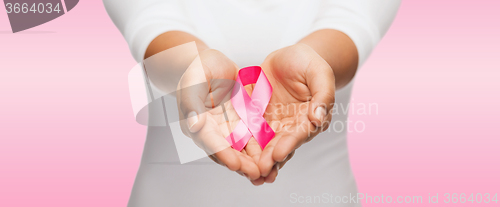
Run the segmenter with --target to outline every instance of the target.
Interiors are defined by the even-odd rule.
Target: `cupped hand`
[[[230,99],[231,94],[237,75],[238,69],[237,65],[219,51],[213,50],[205,50],[200,53],[184,73],[179,81],[177,93],[177,99],[182,131],[187,135],[215,161],[233,171],[235,171],[253,181],[260,178],[262,180],[260,171],[257,165],[258,159],[248,154],[246,149],[241,152],[234,150],[225,139],[238,123],[240,119],[232,106]],[[255,152],[251,142],[249,145],[250,153]]]
[[[331,120],[331,113],[329,113],[335,102],[335,79],[334,74],[329,64],[309,46],[300,43],[295,45],[280,49],[270,54],[261,65],[273,88],[273,92],[272,97],[264,115],[265,118],[276,133],[275,137],[268,144],[264,149],[259,152],[253,152],[253,157],[258,157],[258,164],[261,175],[267,183],[271,183],[275,180],[279,170],[294,154],[295,150],[305,143],[312,139],[321,132],[327,129]]]

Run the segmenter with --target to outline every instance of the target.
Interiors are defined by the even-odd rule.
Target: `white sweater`
[[[241,67],[261,64],[267,55],[277,49],[294,44],[307,35],[319,29],[334,29],[346,33],[354,42],[358,50],[360,67],[388,29],[397,12],[401,0],[210,0],[104,0],[106,10],[127,41],[135,60],[141,61],[150,42],[161,33],[175,30],[190,33],[204,41],[209,47],[221,51]],[[214,163],[207,158],[199,161],[182,165],[178,163],[178,159],[169,127],[149,127],[142,161],[128,206],[149,207],[164,206],[286,206],[311,203],[315,205],[340,206],[360,206],[342,197],[357,194],[356,183],[350,168],[346,141],[347,131],[347,113],[334,116],[332,123],[337,125],[330,130],[319,135],[312,141],[299,148],[295,155],[279,173],[275,183],[255,187],[238,175]],[[352,82],[336,92],[336,104],[348,107],[352,86]],[[163,109],[152,107],[149,112],[158,114]],[[339,131],[340,123],[344,123],[344,129]]]

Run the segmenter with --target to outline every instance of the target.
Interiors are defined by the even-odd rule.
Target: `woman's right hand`
[[[222,53],[216,50],[210,49],[201,52],[195,59],[181,77],[177,89],[177,101],[179,109],[179,115],[182,131],[188,136],[216,162],[224,166],[233,171],[245,176],[252,181],[260,178],[260,172],[255,160],[244,151],[240,152],[232,148],[225,138],[230,134],[240,120],[233,107],[230,100],[232,91],[237,75],[238,69],[237,65]]]

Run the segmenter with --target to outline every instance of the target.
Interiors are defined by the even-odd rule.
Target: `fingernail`
[[[188,114],[187,122],[188,121],[189,128],[190,132],[193,127],[198,121],[197,113],[193,111]]]
[[[250,181],[252,181],[252,179],[245,173],[243,173],[244,178],[245,177]]]
[[[324,120],[326,113],[326,109],[322,106],[316,108],[314,113],[316,118],[321,121],[325,121]]]
[[[279,162],[282,162],[286,160],[290,154],[286,155],[288,156],[285,156],[285,158]],[[275,162],[275,164],[276,164],[276,163]]]

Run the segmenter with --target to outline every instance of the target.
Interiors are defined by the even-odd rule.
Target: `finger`
[[[209,155],[209,158],[213,161],[220,165],[221,165],[225,167],[225,165],[216,158],[215,155]]]
[[[260,176],[260,172],[255,171],[258,170],[256,166],[256,164],[252,169],[244,166],[249,164],[245,162],[251,161],[249,162],[252,162],[253,161],[251,157],[247,156],[242,150],[242,155],[243,153],[245,157],[246,156],[244,161],[240,160],[242,164],[241,165],[242,167],[238,170],[235,171],[236,173],[249,179],[250,180],[254,180],[259,178]],[[209,155],[210,159],[211,159],[218,164],[222,166],[227,167],[224,163],[219,160],[215,155]],[[235,169],[235,165],[231,165],[231,169]],[[220,153],[219,153],[219,156],[226,156]]]
[[[294,156],[295,152],[295,151],[296,150],[292,151],[293,152],[289,154],[285,160],[286,161],[281,162],[277,164],[278,168],[278,170],[282,169],[287,162]]]
[[[263,177],[267,177],[271,171],[276,162],[273,158],[273,152],[275,147],[277,143],[281,137],[281,134],[277,134],[266,146],[263,150],[260,156],[260,158],[258,162],[258,166],[260,170],[262,178]]]
[[[230,144],[226,141],[224,136],[220,129],[216,120],[212,116],[207,116],[205,123],[199,131],[195,133],[191,133],[190,136],[196,145],[205,151],[208,155],[212,155],[230,149]],[[188,125],[183,123],[181,121],[181,125]],[[220,154],[227,154],[227,152],[223,152]],[[181,148],[177,150],[182,150]]]
[[[228,169],[232,171],[236,171],[240,170],[241,166],[241,162],[239,158],[235,153],[234,153],[232,148],[227,148],[225,149],[220,151],[214,154],[213,154],[218,161],[223,165],[225,165]]]
[[[262,185],[263,183],[264,185],[265,179],[264,177],[260,177],[260,178],[251,181],[253,185],[258,186]]]
[[[255,180],[261,177],[260,175],[260,171],[258,168],[258,167],[254,161],[249,156],[241,154],[240,152],[235,152],[240,155],[241,166],[240,171],[244,173],[249,180]]]
[[[199,55],[192,63],[185,72],[181,78],[178,85],[177,98],[180,110],[179,114],[182,119],[187,119],[185,128],[189,129],[189,131],[193,133],[197,132],[204,126],[205,122],[206,114],[205,100],[209,93],[210,89]]]
[[[304,143],[305,143],[308,137],[310,136],[314,136],[314,134],[308,134],[311,132],[307,131],[307,132],[300,130],[295,129],[293,133],[289,133],[282,135],[282,137],[278,141],[272,153],[272,157],[274,161],[279,162],[283,162],[287,160],[290,156],[291,154],[293,156],[292,152],[293,152],[298,148]],[[315,127],[308,123],[309,127]]]
[[[259,163],[258,162],[262,153],[262,149],[253,136],[248,142],[244,149],[241,151],[244,151],[252,158],[255,163]]]
[[[273,183],[275,181],[278,174],[278,164],[275,164],[271,171],[267,177],[265,177],[265,182],[268,183]]]
[[[292,158],[295,152],[295,150],[294,150],[287,156],[283,162],[279,162],[275,164],[268,176],[265,178],[265,182],[267,183],[271,183],[275,182],[276,179],[278,175],[279,170]]]
[[[262,151],[262,150],[254,138],[252,137],[247,144],[244,149],[242,149],[241,153],[246,159],[244,165],[246,161],[253,162],[253,164],[250,164],[252,167],[250,170],[253,170],[253,165],[254,166],[258,169],[257,163],[259,158]],[[260,169],[257,174],[246,175],[249,179],[254,180],[260,177]]]
[[[246,176],[243,172],[239,171],[235,171],[236,173],[242,176],[246,177]]]
[[[237,171],[241,172],[247,176],[250,180],[254,180],[259,178],[260,176],[260,172],[257,166],[250,157],[246,157],[242,153],[235,150],[231,148],[227,148],[227,149],[221,151],[214,154],[217,159],[218,160],[230,170],[233,171]]]
[[[255,139],[255,138],[252,137],[249,141],[245,147],[246,148],[242,150],[242,152],[244,151],[252,160],[255,164],[259,170],[258,178],[259,177],[261,177],[260,168],[258,167],[258,163],[260,158],[261,152],[262,154],[262,149]]]
[[[271,171],[268,175],[269,176],[265,177],[265,182],[268,183],[272,183],[275,181],[279,171],[293,156],[295,154],[295,150],[294,150],[287,156],[283,162],[276,163],[273,167]]]
[[[316,61],[312,61],[307,70],[306,75],[306,83],[311,93],[312,97],[310,101],[309,114],[308,116],[311,121],[316,127],[320,127],[330,120],[330,118],[328,115],[335,102],[335,79],[333,71],[326,61],[323,60],[319,57],[315,57],[319,59]]]

